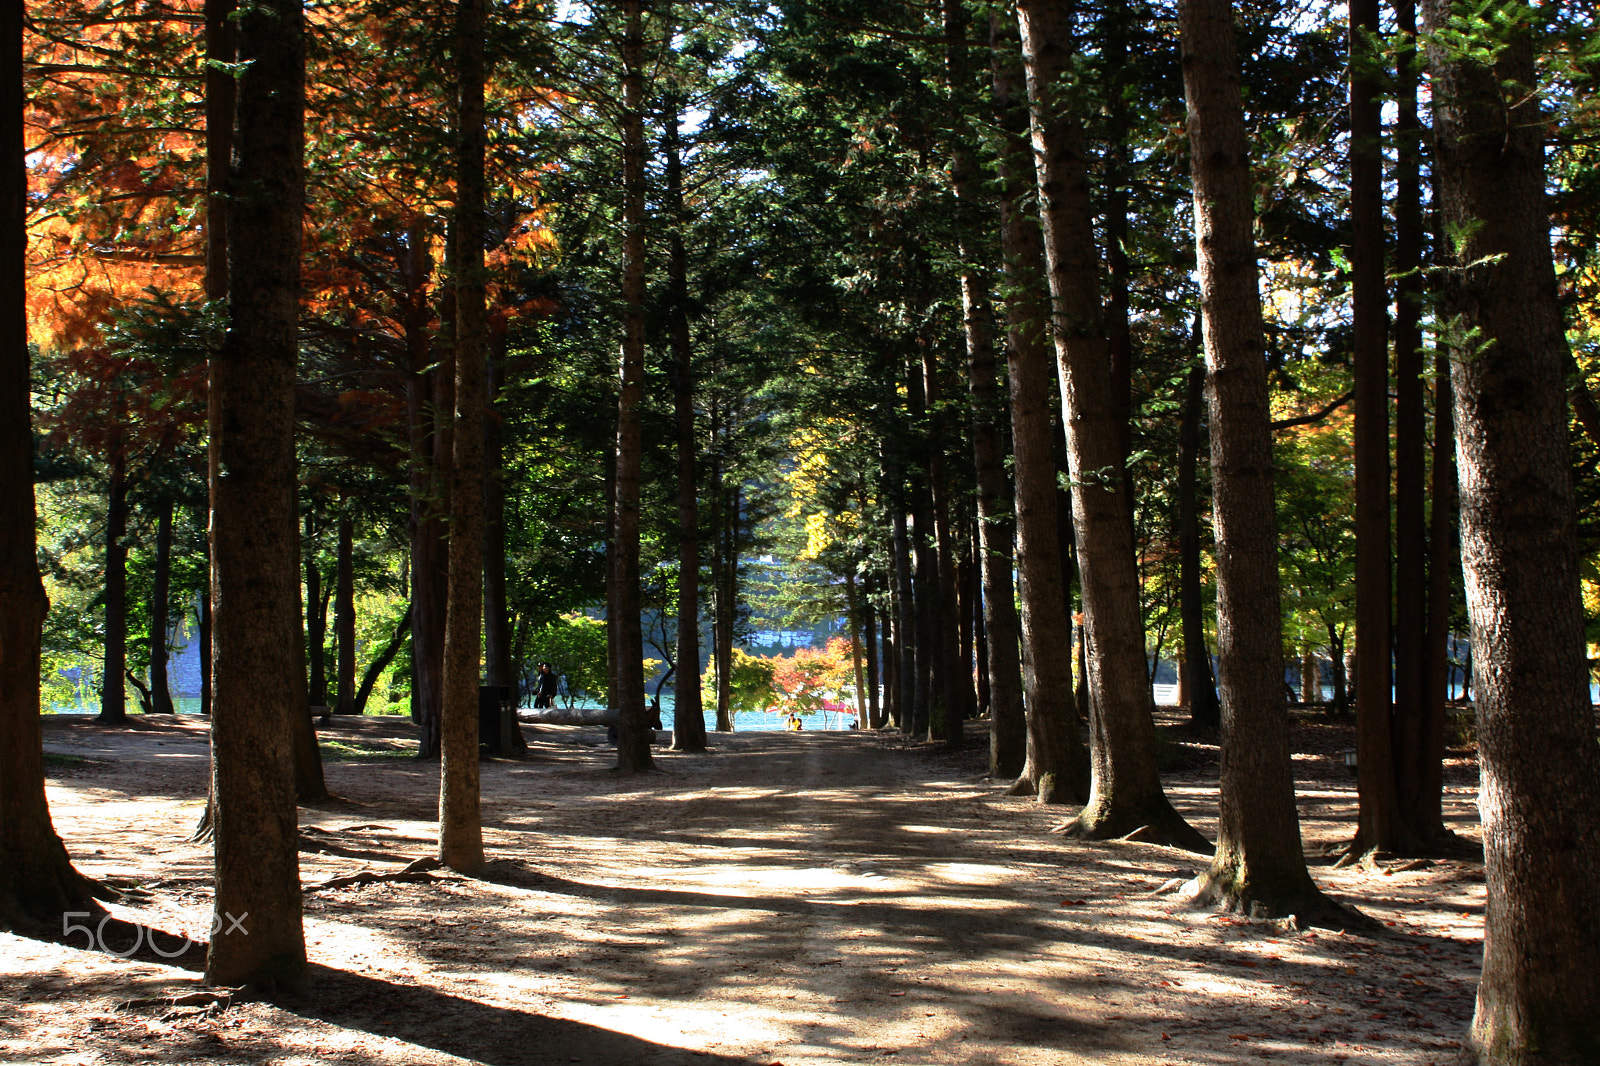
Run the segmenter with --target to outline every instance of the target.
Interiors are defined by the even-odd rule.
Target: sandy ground
[[[715,738],[707,755],[658,754],[661,773],[618,779],[597,728],[546,726],[530,731],[526,758],[486,760],[482,776],[489,873],[476,881],[438,872],[417,881],[307,891],[306,932],[316,980],[301,1000],[229,1006],[120,1005],[197,991],[201,956],[181,939],[209,923],[209,849],[184,842],[203,805],[207,751],[202,719],[142,718],[135,729],[106,730],[81,717],[47,718],[46,750],[87,760],[53,768],[50,795],[56,825],[84,872],[137,890],[102,936],[111,951],[132,947],[125,920],[165,933],[129,959],[84,949],[85,932],[56,942],[0,934],[0,1061],[70,1063],[357,1063],[824,1064],[860,1062],[1009,1064],[1448,1063],[1470,1016],[1482,938],[1482,866],[1453,859],[1410,870],[1334,869],[1318,858],[1312,872],[1326,889],[1387,924],[1380,938],[1331,931],[1281,932],[1276,926],[1181,909],[1152,889],[1197,869],[1198,857],[1141,843],[1079,843],[1048,832],[1067,812],[1005,797],[982,777],[982,754],[949,755],[870,733],[742,734]],[[366,761],[329,761],[327,779],[341,801],[303,812],[302,877],[308,887],[363,868],[388,872],[431,852],[437,767],[382,755],[410,745],[404,719],[345,720],[323,734]],[[1350,745],[1346,728],[1319,724],[1296,730],[1296,763],[1308,850],[1315,853],[1350,834],[1355,794],[1336,753]],[[1201,829],[1215,833],[1214,747],[1169,744],[1171,795]],[[1458,761],[1446,799],[1450,818],[1467,837],[1475,835],[1475,771]]]

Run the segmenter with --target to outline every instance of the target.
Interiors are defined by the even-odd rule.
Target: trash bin
[[[514,727],[514,711],[511,705],[511,690],[509,686],[479,686],[479,711],[480,745],[497,754],[508,753],[512,747],[512,731]]]

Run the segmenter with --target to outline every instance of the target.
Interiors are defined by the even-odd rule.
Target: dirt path
[[[305,924],[318,981],[304,1002],[236,1006],[215,1016],[197,1008],[115,1010],[118,1001],[194,990],[197,976],[144,950],[128,961],[36,940],[0,936],[0,1061],[286,1063],[783,1063],[787,1066],[876,1061],[915,1063],[1446,1063],[1470,1014],[1481,932],[1481,868],[1448,862],[1409,872],[1315,870],[1326,887],[1393,926],[1383,940],[1327,932],[1279,933],[1269,926],[1179,910],[1150,890],[1197,868],[1194,856],[1142,844],[1078,844],[1047,832],[1064,814],[998,795],[969,758],[947,759],[871,733],[744,734],[720,738],[709,755],[659,755],[663,773],[619,780],[595,729],[542,726],[524,759],[484,763],[484,815],[492,868],[480,881],[446,877],[309,892]],[[169,931],[203,929],[209,912],[209,852],[182,842],[202,805],[206,766],[202,722],[148,719],[140,731],[109,731],[66,717],[49,720],[47,749],[97,761],[64,766],[50,791],[57,827],[89,873],[146,889],[142,906],[112,908],[119,917]],[[391,870],[431,851],[437,769],[380,753],[407,747],[405,722],[365,718],[336,727],[343,752],[377,760],[328,763],[329,783],[343,801],[303,813],[306,885],[359,869]],[[1303,756],[1301,798],[1311,845],[1347,834],[1352,788],[1327,772],[1325,753]],[[1203,768],[1169,779],[1174,798],[1209,833],[1215,781]],[[1472,790],[1458,787],[1449,796],[1452,818],[1470,828]]]

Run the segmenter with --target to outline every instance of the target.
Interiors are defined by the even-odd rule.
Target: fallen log
[[[571,708],[552,707],[548,708],[519,708],[516,714],[519,721],[538,724],[573,725],[612,725],[618,723],[621,714],[618,710],[609,708]]]

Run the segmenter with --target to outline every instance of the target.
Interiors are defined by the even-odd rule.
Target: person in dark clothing
[[[558,676],[554,673],[550,663],[544,661],[538,665],[538,681],[534,704],[535,708],[548,708],[553,707],[558,685]]]

